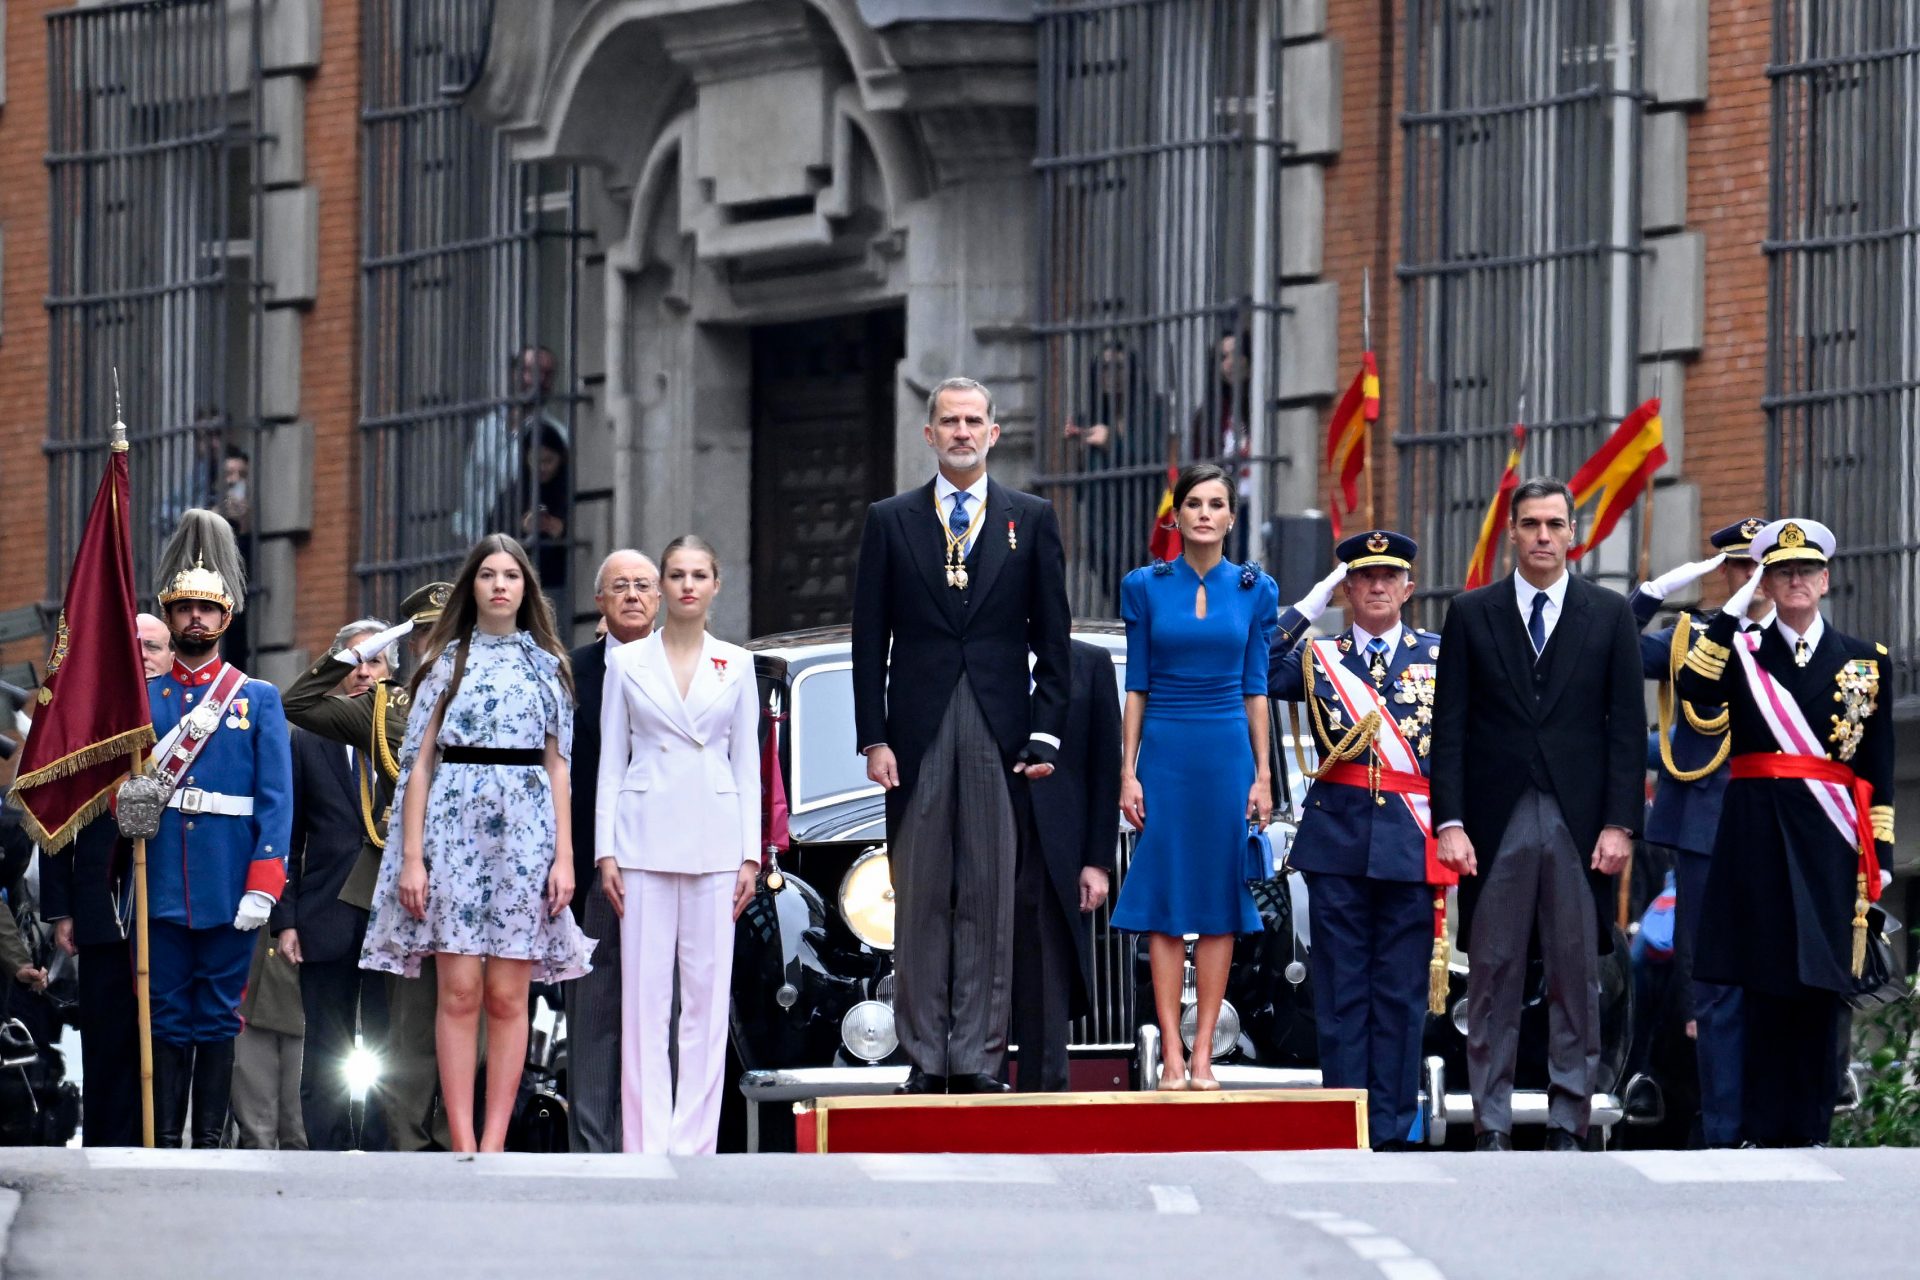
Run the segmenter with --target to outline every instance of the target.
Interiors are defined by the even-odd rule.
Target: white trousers
[[[622,869],[625,906],[621,926],[621,1072],[623,1151],[653,1154],[713,1154],[723,1098],[734,929],[730,904],[737,873],[683,874]],[[675,1090],[669,1054],[676,960],[679,972],[681,1007],[677,1030],[679,1088]]]

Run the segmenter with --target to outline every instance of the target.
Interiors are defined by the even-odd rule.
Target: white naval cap
[[[1811,561],[1824,565],[1836,551],[1836,539],[1831,530],[1819,521],[1790,516],[1767,524],[1753,537],[1750,555],[1764,567],[1794,561]]]

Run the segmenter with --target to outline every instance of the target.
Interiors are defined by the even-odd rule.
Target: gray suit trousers
[[[597,940],[591,973],[567,984],[565,1000],[568,1024],[569,1144],[573,1152],[611,1153],[621,1151],[621,1009],[620,922],[602,891],[597,874],[586,890],[584,933]]]
[[[896,895],[896,1020],[900,1041],[910,1061],[925,1073],[941,1077],[1000,1072],[1007,1044],[1010,1007],[1017,837],[1009,771],[966,679],[962,676],[908,798],[889,862]]]
[[[1469,1081],[1474,1102],[1476,1132],[1511,1132],[1511,1105],[1530,939],[1537,933],[1544,967],[1549,1007],[1549,1123],[1577,1136],[1586,1134],[1601,1047],[1594,906],[1584,872],[1591,854],[1578,851],[1554,796],[1532,787],[1517,802],[1477,901],[1470,958],[1467,1049]]]

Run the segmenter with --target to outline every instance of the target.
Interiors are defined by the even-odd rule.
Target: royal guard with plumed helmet
[[[253,945],[252,932],[266,922],[286,880],[285,859],[292,828],[291,755],[279,691],[221,660],[218,641],[244,605],[245,577],[232,530],[222,517],[209,510],[188,511],[160,555],[158,600],[177,654],[171,670],[147,682],[156,745],[146,774],[123,786],[118,803],[123,829],[136,808],[158,806],[157,829],[147,840],[156,1146],[179,1146],[191,1089],[193,1146],[218,1146],[226,1125],[233,1050]]]
[[[1413,591],[1414,540],[1397,532],[1374,530],[1348,537],[1336,547],[1337,567],[1298,603],[1282,611],[1270,648],[1269,696],[1306,703],[1320,759],[1294,841],[1292,864],[1306,877],[1313,948],[1310,959],[1323,1084],[1368,1090],[1369,1135],[1376,1150],[1408,1147],[1417,1114],[1421,1040],[1428,1008],[1443,1005],[1447,985],[1446,887],[1458,880],[1435,857],[1427,778],[1440,636],[1404,624],[1400,612]],[[1352,626],[1326,639],[1308,639],[1306,633],[1344,582]]]
[[[1769,523],[1754,536],[1750,552],[1761,567],[1694,643],[1677,680],[1679,696],[1698,704],[1727,706],[1731,744],[1730,774],[1706,886],[1695,967],[1697,977],[1744,988],[1746,1022],[1742,1133],[1747,1144],[1804,1147],[1826,1141],[1839,1088],[1839,1052],[1846,1000],[1863,978],[1871,903],[1880,896],[1893,842],[1894,728],[1882,685],[1887,649],[1840,633],[1820,616],[1836,539],[1826,526],[1807,518],[1788,518]],[[1756,633],[1735,630],[1761,588],[1773,599],[1775,621]]]

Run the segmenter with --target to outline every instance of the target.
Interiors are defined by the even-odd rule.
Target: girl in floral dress
[[[451,1140],[455,1151],[502,1151],[527,1052],[529,983],[563,981],[588,973],[592,945],[566,908],[574,890],[568,773],[573,731],[573,689],[568,661],[526,551],[506,534],[483,538],[469,553],[413,682],[413,700],[394,799],[401,857],[385,857],[362,955],[363,968],[417,977],[423,956],[434,955],[437,979],[436,1054]],[[476,1148],[473,1106],[480,1010],[484,1006],[489,1022],[486,1115]]]

